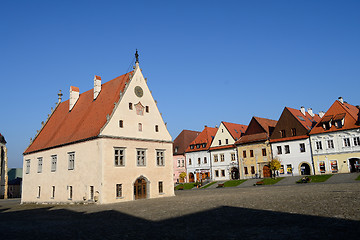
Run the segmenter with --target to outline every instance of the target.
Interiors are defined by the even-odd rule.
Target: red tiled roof
[[[227,129],[230,133],[231,135],[235,140],[235,141],[239,139],[246,131],[247,127],[247,125],[237,124],[236,123],[222,122]]]
[[[360,115],[359,108],[347,103],[346,102],[342,103],[338,100],[336,100],[328,110],[323,117],[319,123],[311,130],[310,134],[317,134],[327,132],[333,132],[345,130],[349,129],[360,128],[359,122],[360,118]],[[344,124],[341,128],[337,128],[333,123],[330,128],[331,129],[326,130],[321,126],[323,126],[323,122],[325,122],[329,121],[334,118],[334,116],[340,120],[342,116],[346,119],[344,119]]]
[[[189,145],[200,133],[201,132],[188,130],[183,130],[175,139],[173,143],[173,155],[180,155],[184,154],[185,151]],[[177,152],[175,152],[175,148],[177,148]]]
[[[309,131],[312,129],[315,124],[316,123],[320,121],[320,118],[318,114],[314,114],[313,118],[308,112],[305,112],[305,116],[300,110],[287,107],[286,107],[293,116]]]
[[[272,134],[270,132],[270,128],[275,128],[275,127],[277,123],[277,121],[275,120],[263,118],[258,117],[254,117],[254,118],[262,127],[268,134],[268,135]]]
[[[270,142],[272,143],[278,142],[289,141],[296,140],[305,139],[309,137],[308,135],[301,135],[301,136],[285,137],[287,138],[271,139]]]
[[[100,133],[100,131],[107,121],[107,115],[111,115],[114,107],[114,103],[119,101],[120,95],[120,91],[124,91],[125,83],[129,81],[129,73],[127,73],[101,85],[102,89],[96,100],[93,99],[93,89],[90,90],[81,94],[80,95],[75,107],[69,112],[69,100],[60,103],[56,108],[45,125],[29,147],[25,150],[24,154],[26,154],[80,141],[97,137]]]
[[[216,150],[227,149],[231,148],[235,148],[235,145],[233,144],[229,145],[225,145],[221,146],[213,147],[210,148],[211,151]]]
[[[212,141],[218,129],[219,128],[214,128],[208,127],[206,126],[202,132],[192,141],[188,147],[185,152],[192,152],[208,150],[210,147]],[[200,148],[196,148],[196,144],[200,144]],[[195,145],[193,149],[191,149],[190,145]],[[205,149],[202,145],[204,143],[206,143]]]
[[[264,141],[268,139],[268,134],[265,132],[262,133],[252,134],[242,136],[239,140],[234,143],[237,144],[242,144],[249,143],[253,142]]]

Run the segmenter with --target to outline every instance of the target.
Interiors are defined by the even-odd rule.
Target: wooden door
[[[193,173],[189,173],[189,182],[194,182],[195,178],[194,180],[194,174]]]
[[[140,199],[148,198],[147,197],[147,187],[146,180],[143,178],[141,178],[136,180],[134,186],[134,190],[135,200]]]
[[[267,177],[271,177],[271,174],[269,166],[265,165],[263,168],[263,177],[266,178]]]

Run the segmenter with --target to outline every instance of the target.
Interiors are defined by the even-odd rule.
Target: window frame
[[[51,155],[51,172],[56,172],[57,166],[57,155]]]
[[[123,198],[122,184],[116,184],[116,188],[115,191],[116,189],[116,194],[115,194],[117,199]]]
[[[277,146],[277,155],[282,155],[282,146]]]
[[[75,168],[75,152],[68,152],[68,170],[74,170]]]
[[[28,159],[26,161],[25,159],[26,165],[25,174],[30,174],[30,168],[31,164],[30,166],[31,162],[31,161],[32,160]]]
[[[300,151],[302,153],[306,152],[305,143],[299,143]]]
[[[138,167],[145,167],[146,165],[146,155],[147,149],[141,148],[137,148],[136,151],[136,160],[137,160],[136,162]],[[139,153],[140,151],[140,155]]]
[[[38,166],[37,173],[42,173],[43,158],[44,157],[39,157],[37,158],[38,162]]]
[[[125,167],[125,149],[127,148],[121,147],[113,147],[114,151],[114,166],[117,167]],[[118,154],[115,152],[118,151]]]
[[[165,150],[161,149],[157,149],[156,152],[156,162],[157,166],[165,167],[163,166],[165,166]]]
[[[284,145],[284,153],[286,154],[290,154],[290,146],[288,145]]]
[[[163,189],[164,191],[163,186],[163,181],[159,181],[158,184],[159,195],[160,194],[164,194],[164,192]]]

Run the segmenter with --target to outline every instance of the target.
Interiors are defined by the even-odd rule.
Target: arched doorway
[[[239,172],[238,168],[234,167],[231,169],[231,178],[232,180],[236,180],[239,179]]]
[[[194,174],[193,173],[189,173],[189,182],[193,182],[196,180],[194,178]]]
[[[356,172],[358,172],[360,169],[360,159],[358,158],[352,158],[350,159],[349,160],[349,168],[351,169],[349,169],[351,173]]]
[[[306,163],[302,163],[300,167],[300,171],[301,175],[309,175],[311,174],[310,165]]]
[[[143,199],[147,198],[147,182],[145,178],[144,177],[140,177],[135,181],[134,186],[134,196],[135,200],[139,199]]]
[[[264,178],[269,177],[271,177],[271,173],[270,169],[268,165],[265,165],[263,168],[263,176]]]

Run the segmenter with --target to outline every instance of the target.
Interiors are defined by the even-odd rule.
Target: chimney
[[[306,114],[304,106],[301,106],[300,110],[303,115],[305,116]]]
[[[101,90],[101,78],[100,76],[96,76],[95,74],[94,79],[94,100],[96,99],[99,94]]]
[[[69,110],[70,112],[76,103],[79,97],[79,89],[78,87],[70,86],[70,93],[69,106]]]
[[[314,112],[313,114],[312,108],[308,108],[308,112],[311,117],[314,117]]]
[[[342,97],[339,97],[338,99],[343,105],[344,101]]]
[[[322,111],[319,112],[319,117],[321,118],[326,114]]]

